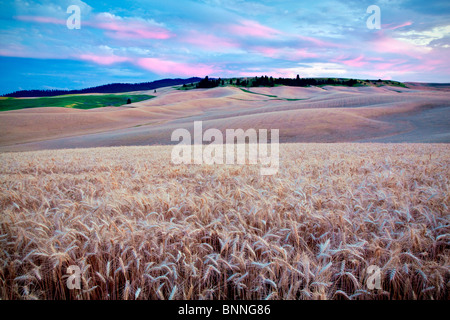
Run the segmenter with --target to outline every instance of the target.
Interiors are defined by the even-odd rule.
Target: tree
[[[196,86],[198,88],[211,88],[216,87],[220,85],[220,81],[218,80],[209,80],[209,77],[207,76],[199,82]]]

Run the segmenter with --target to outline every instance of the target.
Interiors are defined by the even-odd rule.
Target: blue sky
[[[0,94],[23,89],[76,89],[114,82],[139,82],[171,77],[209,76],[220,77],[267,75],[289,77],[333,77],[387,79],[403,81],[450,82],[450,1],[408,1],[404,0],[360,1],[303,1],[299,0],[257,1],[230,0],[100,1],[63,0],[58,1],[0,1],[0,65],[2,72]],[[365,24],[370,14],[365,11],[369,5],[378,5],[381,11],[381,29],[369,29]],[[65,23],[71,14],[66,12],[71,4],[81,8],[81,29],[70,30]]]

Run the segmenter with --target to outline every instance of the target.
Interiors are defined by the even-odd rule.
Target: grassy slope
[[[0,111],[17,110],[27,108],[52,107],[64,107],[80,109],[89,109],[110,106],[120,106],[126,104],[129,97],[133,103],[153,98],[153,96],[147,95],[112,94],[106,94],[104,95],[69,95],[53,97],[29,98],[8,98],[0,99]]]
[[[128,147],[9,153],[0,154],[0,298],[5,299],[336,299],[448,299],[449,263],[449,183],[448,170],[450,155],[448,145],[430,144],[287,144],[280,147],[281,165],[277,176],[261,177],[257,166],[221,165],[171,165],[170,160],[171,147]],[[71,265],[78,265],[83,271],[82,290],[68,290],[66,269]],[[370,291],[366,285],[367,267],[374,264],[381,268],[382,291]]]
[[[42,108],[0,112],[0,151],[20,151],[44,149],[159,144],[170,144],[171,133],[178,128],[191,128],[194,120],[208,121],[208,125],[223,131],[229,128],[279,128],[281,142],[347,142],[380,139],[384,142],[450,142],[448,110],[450,99],[447,91],[415,90],[386,87],[359,87],[351,88],[331,86],[323,88],[314,87],[304,88],[299,87],[251,88],[250,93],[235,87],[229,86],[220,88],[180,91],[170,88],[158,91],[156,98],[132,104],[134,108],[102,108],[90,110],[82,110],[67,108]]]

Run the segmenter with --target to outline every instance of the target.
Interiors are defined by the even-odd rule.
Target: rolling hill
[[[171,132],[178,128],[192,129],[194,121],[203,121],[204,129],[211,128],[225,129],[252,128],[280,129],[280,142],[450,142],[450,93],[445,88],[427,87],[407,88],[387,86],[364,86],[356,87],[334,86],[291,87],[283,86],[241,89],[235,86],[225,86],[211,89],[177,90],[173,87],[160,88],[156,94],[151,91],[140,91],[133,94],[156,95],[152,99],[121,106],[87,110],[46,107],[0,112],[0,151],[8,151],[134,145],[171,144]]]

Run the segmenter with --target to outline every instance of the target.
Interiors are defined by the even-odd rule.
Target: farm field
[[[288,143],[280,146],[280,167],[277,176],[260,176],[257,165],[174,165],[170,163],[171,146],[143,146],[0,153],[0,299],[449,299],[450,263],[449,171],[450,151],[447,144],[307,143]],[[80,266],[82,278],[80,290],[68,290],[66,269],[72,265]],[[382,290],[371,290],[367,288],[368,267],[372,265],[380,267]]]
[[[86,110],[48,106],[0,112],[0,151],[27,151],[49,149],[172,144],[171,133],[180,127],[192,131],[194,121],[203,121],[204,129],[217,128],[223,132],[227,129],[280,129],[280,142],[286,143],[309,142],[342,143],[349,142],[450,143],[450,92],[447,87],[422,86],[409,84],[411,88],[392,86],[372,86],[350,87],[337,86],[307,87],[290,87],[284,86],[270,87],[240,88],[233,86],[218,87],[212,89],[178,90],[172,87],[160,88],[157,93],[146,91],[124,94],[123,102],[129,95],[146,96],[154,94],[154,98],[137,101],[133,98],[132,104],[115,107],[105,107]],[[85,100],[95,96],[86,95]]]
[[[144,95],[113,94],[82,94],[78,95],[68,95],[51,97],[29,98],[0,98],[0,111],[5,111],[25,109],[35,108],[52,107],[83,109],[90,109],[111,106],[120,106],[126,104],[129,97],[132,102],[138,102],[144,100],[148,100],[154,96]]]
[[[444,303],[450,300],[450,1],[216,1],[209,0],[145,1],[13,1],[2,4],[0,49],[0,303],[4,314],[30,312],[31,317],[55,312],[50,303],[65,304],[64,312],[94,315],[80,305],[85,300],[104,300],[108,307],[96,309],[100,316],[140,313],[153,317],[222,319],[229,318],[281,319],[308,315],[308,305],[315,316],[364,315],[383,312],[392,316],[392,310],[367,308],[360,313],[347,305],[369,300],[398,307],[404,318],[417,317],[425,309],[429,317],[445,316]],[[334,301],[332,307],[318,306],[316,300]],[[20,309],[20,302],[34,305]]]

